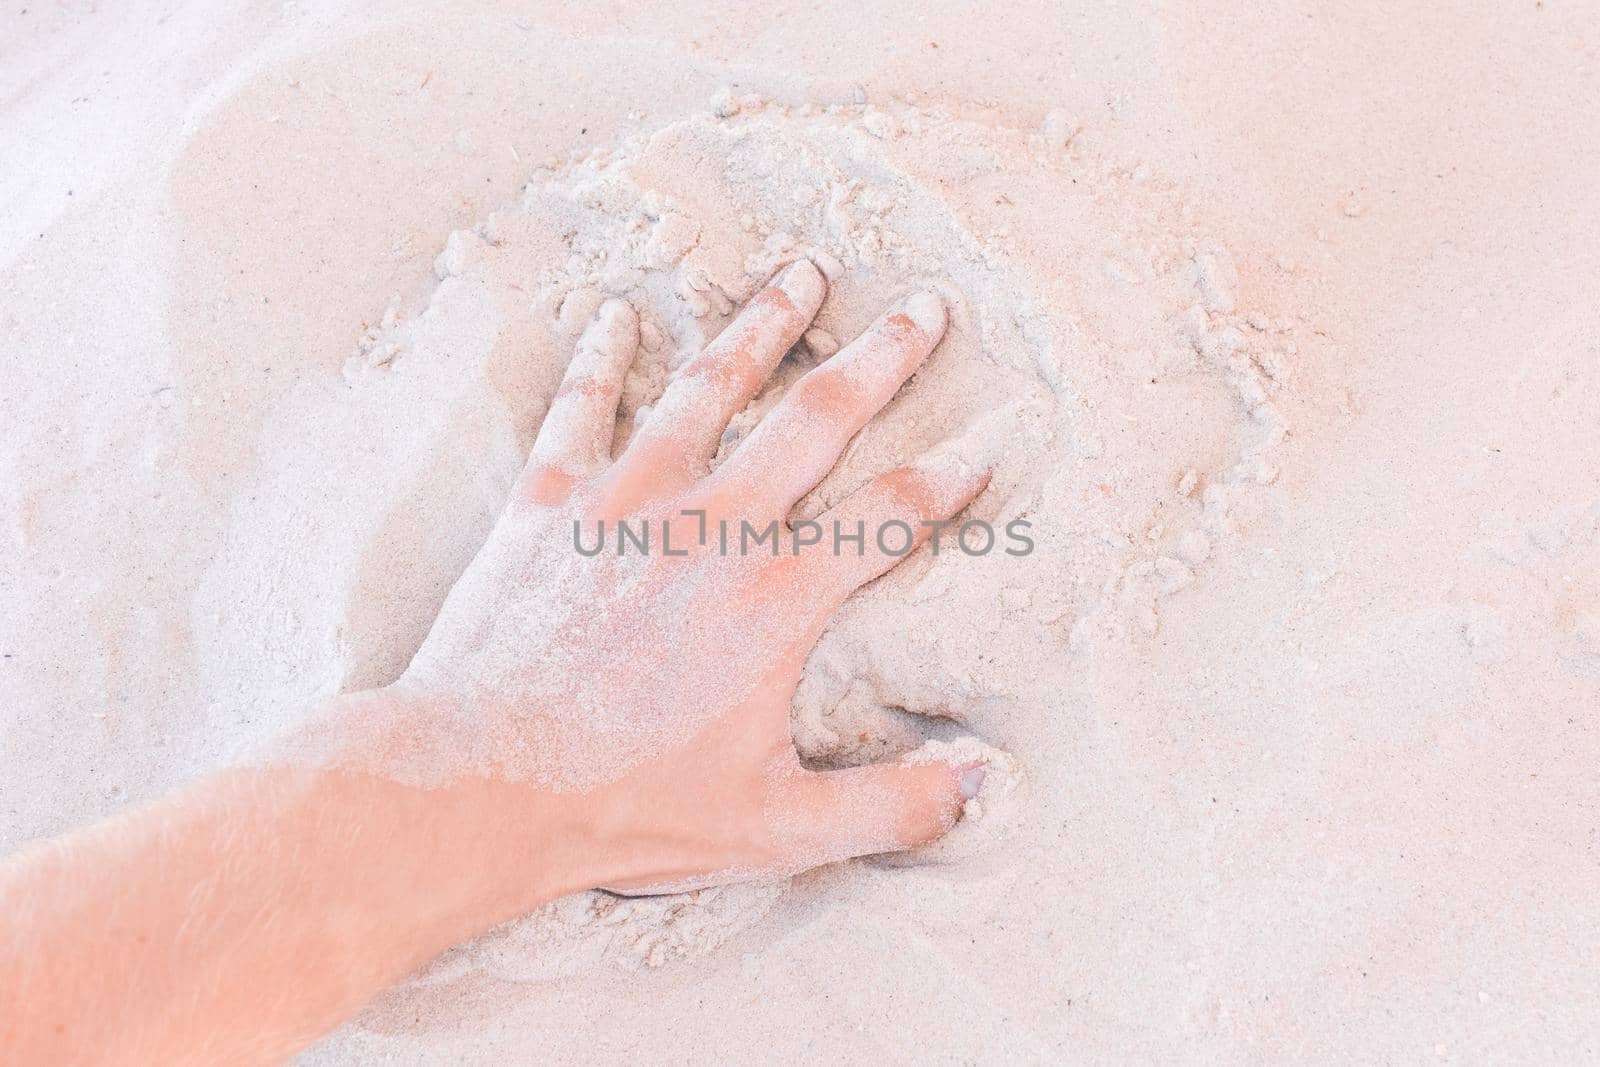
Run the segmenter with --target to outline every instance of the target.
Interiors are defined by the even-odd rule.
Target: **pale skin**
[[[626,304],[610,302],[581,340],[504,516],[449,598],[407,672],[391,687],[339,697],[312,711],[286,756],[216,774],[153,804],[10,856],[0,870],[0,1049],[20,1063],[274,1063],[305,1047],[431,957],[561,895],[593,887],[645,892],[785,875],[859,855],[920,847],[948,830],[982,779],[982,766],[896,762],[821,773],[802,767],[789,733],[789,705],[809,651],[843,600],[900,561],[867,538],[862,550],[721,556],[693,542],[694,521],[681,526],[686,556],[582,557],[573,550],[571,523],[695,514],[707,522],[783,520],[935,347],[946,328],[943,305],[926,294],[905,302],[800,381],[715,470],[710,469],[727,424],[756,394],[819,310],[827,284],[804,260],[781,272],[719,337],[691,359],[616,457],[611,453],[618,397],[638,344],[638,319]],[[922,540],[985,488],[987,471],[933,457],[887,472],[840,501],[820,519],[873,528],[902,521]]]

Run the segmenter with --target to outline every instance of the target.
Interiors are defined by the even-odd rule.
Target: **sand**
[[[1025,558],[922,552],[848,603],[813,655],[793,713],[797,746],[820,766],[987,746],[999,767],[950,839],[917,855],[846,863],[781,883],[637,900],[581,893],[447,955],[306,1055],[307,1062],[644,1061],[1577,1060],[1599,1057],[1600,759],[1600,260],[1600,33],[1581,6],[1545,3],[1414,13],[1371,2],[1300,12],[1231,5],[1013,6],[1002,19],[939,0],[917,8],[690,4],[670,8],[187,4],[0,14],[0,360],[0,503],[0,849],[74,826],[260,749],[317,697],[393,680],[490,527],[583,326],[608,297],[636,307],[646,344],[625,393],[619,440],[677,367],[775,267],[806,256],[832,281],[823,315],[727,440],[733,446],[793,379],[853,336],[889,301],[931,286],[951,304],[950,336],[799,511],[813,514],[876,473],[962,431],[1000,461],[974,516],[1030,522],[1038,547]]]

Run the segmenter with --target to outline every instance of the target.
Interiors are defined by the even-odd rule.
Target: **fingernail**
[[[977,796],[986,777],[986,767],[980,764],[962,771],[959,778],[959,786],[963,799],[971,799]]]
[[[904,312],[923,332],[933,335],[941,334],[945,327],[947,319],[946,307],[944,301],[934,293],[924,291],[907,298],[904,307]]]
[[[826,288],[826,282],[819,269],[807,259],[800,259],[792,263],[777,275],[770,284],[783,292],[798,306],[820,303]]]

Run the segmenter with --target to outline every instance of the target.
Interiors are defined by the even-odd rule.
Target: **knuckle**
[[[819,415],[843,414],[854,407],[860,396],[860,392],[852,376],[839,370],[825,368],[810,372],[798,381],[791,389],[790,395],[795,405],[807,413]]]
[[[549,462],[536,460],[530,467],[525,478],[522,496],[524,502],[536,506],[553,506],[561,503],[570,497],[578,480],[575,475]]]
[[[933,513],[936,495],[926,475],[913,468],[899,468],[883,475],[879,481],[888,509],[894,512],[921,516]]]
[[[698,400],[739,390],[754,372],[753,361],[744,345],[710,346],[681,369],[673,386],[679,393]]]

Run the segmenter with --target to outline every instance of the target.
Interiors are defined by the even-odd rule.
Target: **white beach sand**
[[[306,1055],[314,1063],[582,1062],[1577,1061],[1600,1059],[1600,134],[1600,23],[1587,3],[1410,5],[1026,4],[991,10],[932,0],[922,6],[223,4],[11,5],[0,24],[0,851],[157,795],[279,733],[312,698],[395,678],[495,517],[583,324],[609,294],[640,309],[647,347],[623,402],[628,416],[774,267],[805,254],[833,280],[818,328],[734,431],[892,299],[932,284],[952,303],[951,335],[801,511],[974,424],[1001,464],[975,515],[1031,520],[1039,549],[1027,558],[920,554],[849,603],[813,656],[793,714],[796,743],[811,760],[846,765],[946,742],[1004,753],[969,822],[924,855],[837,865],[783,884],[636,900],[580,894],[449,954]]]

